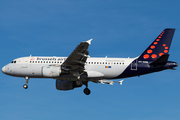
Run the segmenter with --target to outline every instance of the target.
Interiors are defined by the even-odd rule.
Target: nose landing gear
[[[26,81],[25,82],[27,83],[23,85],[23,88],[26,89],[28,88],[28,84],[27,86],[29,79],[29,77],[25,77]]]
[[[25,83],[23,86],[24,89],[27,89],[28,87],[27,83],[26,85]]]

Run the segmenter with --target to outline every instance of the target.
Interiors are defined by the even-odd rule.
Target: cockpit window
[[[12,61],[11,63],[16,63],[16,61]]]

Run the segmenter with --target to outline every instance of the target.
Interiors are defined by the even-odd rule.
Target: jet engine
[[[83,85],[81,84],[77,85],[77,81],[66,81],[60,80],[56,80],[56,89],[59,90],[71,90],[77,87],[81,87]]]

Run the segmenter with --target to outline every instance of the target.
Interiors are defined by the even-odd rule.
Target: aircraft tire
[[[85,88],[84,91],[85,94],[88,95],[92,92],[87,88]]]
[[[26,85],[25,83],[23,86],[24,89],[27,89],[28,87],[27,83]]]

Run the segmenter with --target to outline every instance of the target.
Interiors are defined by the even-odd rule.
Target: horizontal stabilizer
[[[177,70],[174,68],[168,68],[171,70]]]
[[[169,57],[169,54],[165,54],[161,56],[157,58],[157,59],[150,63],[150,65],[165,65],[166,64]]]

